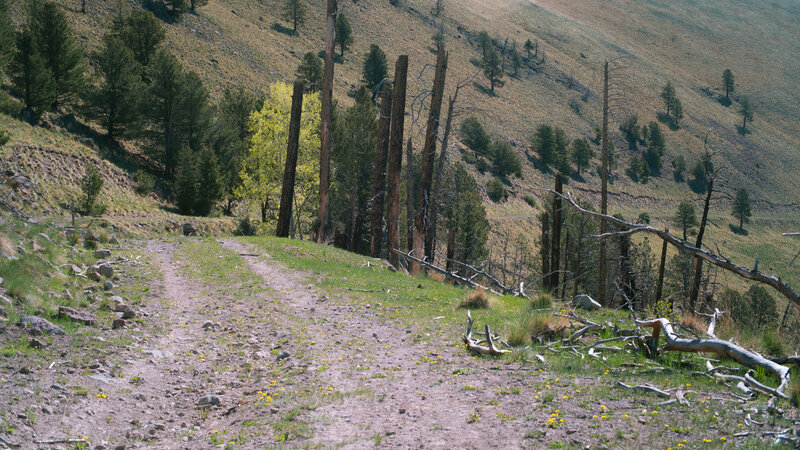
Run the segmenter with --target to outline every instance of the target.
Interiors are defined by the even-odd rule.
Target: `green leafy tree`
[[[521,178],[521,161],[518,155],[513,150],[508,142],[502,141],[498,141],[492,147],[492,154],[493,164],[495,172],[498,176],[503,177],[510,175],[516,175]]]
[[[744,135],[747,131],[746,127],[748,121],[752,121],[754,115],[752,102],[748,96],[742,96],[740,99],[740,105],[739,112],[743,119],[741,130]]]
[[[486,53],[482,63],[483,65],[483,71],[484,75],[490,83],[492,93],[494,94],[495,86],[502,87],[504,83],[502,80],[504,74],[501,65],[500,58],[497,53],[492,47]]]
[[[193,214],[197,202],[198,188],[197,165],[197,158],[193,151],[187,147],[182,147],[178,154],[176,175],[174,188],[176,204],[181,214],[188,215]]]
[[[676,97],[676,92],[674,87],[671,82],[667,82],[667,84],[663,87],[660,95],[664,103],[667,110],[667,116],[671,115],[672,108]]]
[[[304,84],[306,92],[315,92],[320,90],[323,76],[323,65],[319,58],[311,52],[307,52],[297,69],[296,74],[297,79]]]
[[[681,202],[675,215],[674,218],[675,223],[682,227],[683,233],[683,240],[687,241],[687,233],[697,225],[697,221],[694,208],[690,202]]]
[[[491,178],[487,183],[487,194],[492,201],[497,202],[506,200],[508,196],[508,193],[502,182],[497,178]]]
[[[734,202],[732,208],[732,215],[739,220],[739,230],[743,229],[744,223],[749,222],[749,218],[752,214],[751,209],[751,204],[749,194],[747,190],[743,188],[737,190]]]
[[[482,57],[484,59],[486,58],[489,50],[493,48],[493,42],[487,31],[481,31],[479,34],[477,39],[478,45],[481,51]]]
[[[527,39],[523,47],[526,53],[528,61],[529,60],[531,59],[531,54],[534,48],[534,46],[533,42],[529,39]]]
[[[722,74],[723,88],[725,92],[726,99],[728,99],[731,93],[735,91],[734,76],[730,69],[725,69]]]
[[[285,0],[284,7],[282,15],[283,19],[291,23],[293,32],[297,33],[298,27],[304,25],[306,14],[305,5],[303,0]]]
[[[55,98],[55,85],[51,72],[47,69],[45,60],[39,52],[35,44],[32,32],[26,29],[17,35],[16,44],[16,50],[11,65],[12,82],[16,89],[21,92],[24,105],[32,114],[34,120],[38,120],[42,112],[49,109]]]
[[[485,130],[477,118],[473,117],[469,117],[462,122],[460,130],[462,139],[466,146],[481,155],[488,155],[489,153],[491,142],[491,138]]]
[[[85,82],[85,67],[82,61],[84,51],[76,44],[71,27],[65,14],[57,4],[46,0],[32,0],[30,4],[28,28],[31,30],[35,46],[45,62],[45,66],[51,73],[55,91],[54,106],[58,106],[72,101],[80,94]]]
[[[93,165],[88,165],[83,176],[80,181],[80,187],[83,194],[82,207],[85,214],[94,214],[102,210],[96,206],[97,199],[103,187],[104,181],[97,168]]]
[[[223,185],[216,157],[212,149],[206,148],[200,152],[197,158],[197,170],[196,168],[197,188],[196,197],[193,211],[195,215],[204,216],[209,215],[213,208],[215,203],[221,198],[223,191]]]
[[[112,33],[122,41],[132,52],[136,61],[143,67],[148,67],[153,56],[165,38],[165,31],[159,20],[150,11],[140,10],[135,10],[126,15],[120,15],[114,19],[112,26]]]
[[[572,161],[575,165],[579,176],[582,170],[588,169],[591,159],[596,155],[586,138],[576,139],[572,142],[571,155]]]
[[[745,295],[750,304],[751,322],[757,329],[761,329],[776,322],[778,317],[775,299],[762,287],[757,285],[749,288]]]
[[[544,164],[548,165],[555,161],[557,157],[556,148],[555,134],[552,127],[548,125],[540,125],[537,129],[531,140],[532,146]]]
[[[140,116],[141,111],[140,102],[143,85],[140,74],[141,68],[134,58],[133,54],[124,44],[121,40],[113,35],[107,35],[104,40],[104,47],[96,57],[98,71],[102,78],[101,85],[87,93],[87,103],[89,115],[101,123],[109,138],[125,137],[128,133],[136,130],[137,126],[141,123]]]
[[[181,148],[181,116],[180,105],[184,92],[185,78],[178,60],[167,51],[162,49],[155,55],[149,71],[149,77],[152,81],[148,91],[150,98],[149,112],[148,116],[152,126],[153,136],[152,140],[151,151],[163,165],[168,176],[173,177],[178,163],[178,155]]]
[[[341,56],[344,57],[344,53],[352,44],[354,40],[351,26],[345,14],[341,13],[336,17],[335,28],[335,39],[336,43],[340,48]]]
[[[367,88],[373,90],[380,82],[386,78],[388,72],[386,55],[377,44],[371,44],[369,53],[366,56],[364,61],[362,75],[363,73],[363,79]]]

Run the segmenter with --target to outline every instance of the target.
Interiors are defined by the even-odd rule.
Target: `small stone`
[[[111,251],[107,249],[98,249],[93,252],[94,257],[98,259],[103,259],[111,257]]]
[[[276,414],[280,411],[277,408],[273,407],[270,408],[270,413],[272,414]]]
[[[64,335],[65,333],[62,329],[43,318],[38,316],[21,316],[18,326],[25,328],[28,333],[35,336],[38,335],[47,334]]]
[[[123,310],[122,313],[122,318],[125,319],[134,319],[138,316],[136,312],[132,307],[129,306]]]
[[[48,406],[44,405],[41,407],[41,411],[46,414],[53,414],[53,411]]]
[[[146,400],[146,396],[142,393],[140,392],[136,392],[132,394],[132,396],[133,398],[138,401],[144,401]]]
[[[208,330],[213,329],[217,327],[217,324],[216,324],[209,320],[210,321],[205,321],[202,326],[203,329]]]
[[[400,410],[399,408],[399,413],[401,414],[405,414],[406,412],[406,410],[402,408]]]
[[[47,345],[46,344],[35,338],[30,338],[28,346],[31,348],[39,349],[43,348]]]
[[[107,278],[111,278],[113,276],[114,272],[113,268],[109,264],[105,263],[106,264],[101,264],[98,268],[98,270],[101,274]]]
[[[87,273],[87,276],[90,280],[98,282],[102,280],[102,276],[97,272],[91,272]]]
[[[126,320],[120,318],[116,318],[115,320],[114,318],[112,325],[112,329],[120,329],[125,327],[127,323]]]
[[[596,310],[601,308],[601,305],[590,297],[589,295],[585,294],[579,294],[574,298],[574,302],[575,306],[586,310],[591,311]]]
[[[200,398],[197,405],[201,407],[206,406],[218,406],[222,404],[220,398],[214,395],[209,394]]]
[[[282,360],[287,359],[290,357],[290,353],[288,351],[282,350],[277,356],[277,360]]]
[[[113,290],[114,286],[114,284],[110,281],[105,281],[103,284],[103,288],[106,292],[107,291]]]
[[[199,233],[197,228],[193,223],[187,222],[182,225],[182,229],[184,237],[185,236],[197,236]]]
[[[64,289],[63,293],[62,291],[62,296],[67,300],[72,300],[74,299],[73,295],[69,289]]]
[[[79,267],[76,265],[72,264],[71,266],[70,264],[70,269],[73,275],[79,275],[83,273],[83,270]]]
[[[81,323],[85,325],[92,325],[96,323],[96,317],[92,314],[78,311],[72,308],[64,306],[59,306],[58,314],[59,318],[64,318]]]

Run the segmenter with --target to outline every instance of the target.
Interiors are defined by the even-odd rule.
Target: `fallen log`
[[[402,257],[429,268],[434,271],[441,274],[454,279],[470,287],[475,288],[483,289],[493,293],[493,294],[502,296],[504,294],[481,285],[471,280],[452,272],[429,263],[423,260],[410,255],[397,249],[393,249],[393,252]]]
[[[474,321],[469,310],[467,311],[468,323],[466,333],[464,337],[464,341],[468,349],[473,352],[480,354],[495,356],[507,353],[509,353],[509,350],[503,349],[499,349],[495,346],[493,338],[488,324],[485,326],[486,346],[480,344],[484,340],[477,340],[472,338],[472,330]]]

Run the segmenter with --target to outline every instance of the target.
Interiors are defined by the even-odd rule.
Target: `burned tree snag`
[[[441,182],[447,157],[447,147],[452,125],[453,113],[454,107],[460,86],[457,86],[453,96],[449,98],[448,111],[448,116],[446,122],[441,145],[441,149],[437,165],[433,187],[433,192],[431,198],[429,218],[429,222],[426,228],[425,243],[425,249],[431,248],[431,261],[435,253],[436,231],[437,226],[439,195],[441,188]]]
[[[661,253],[657,286],[655,301],[657,302],[661,300],[663,293],[663,286],[665,270],[666,259],[667,253],[667,242],[663,240],[662,246]],[[669,233],[669,229],[665,227],[665,233]],[[670,304],[670,312],[672,312],[672,301]]]
[[[406,219],[405,223],[407,246],[407,251],[413,254],[413,246],[414,206],[414,192],[413,149],[412,138],[407,139],[406,152]],[[410,266],[412,274],[416,275],[419,270],[419,266],[412,261]],[[422,258],[422,254],[416,254],[415,256]]]
[[[325,242],[329,216],[330,159],[330,154],[332,131],[332,97],[334,70],[335,34],[335,25],[337,13],[337,0],[327,0],[325,51],[323,77],[321,95],[321,129],[320,152],[319,206],[315,234],[315,241],[321,243]]]
[[[374,169],[373,193],[370,230],[370,255],[378,259],[381,255],[383,236],[383,213],[385,201],[386,175],[386,168],[389,140],[391,105],[392,95],[391,88],[385,84],[382,91],[380,115],[378,125],[377,143],[376,147]]]
[[[556,290],[559,285],[560,253],[561,227],[561,197],[555,195],[553,201],[553,210],[552,214],[553,222],[551,233],[550,246],[551,250],[550,269],[551,267],[548,285],[551,290]],[[562,194],[563,188],[561,174],[556,174],[555,181],[555,192]]]
[[[550,258],[551,239],[550,234],[550,221],[548,211],[543,211],[540,217],[541,225],[541,249],[540,253],[542,257],[543,288],[547,290],[551,288],[549,275],[551,271]]]
[[[387,241],[389,262],[394,266],[398,267],[398,255],[393,251],[399,248],[399,220],[400,198],[400,183],[402,159],[402,153],[406,98],[406,87],[408,63],[408,55],[400,55],[396,63],[393,93],[390,138],[388,160],[387,179],[388,189],[387,194],[388,198],[387,217],[388,226]]]
[[[423,254],[429,262],[433,262],[433,253],[432,242],[426,242],[427,229],[430,225],[429,221],[432,198],[431,194],[436,151],[437,134],[440,122],[441,107],[443,100],[447,66],[448,52],[440,51],[437,55],[437,61],[429,116],[427,124],[425,143],[423,149],[420,181],[418,195],[418,206],[416,211],[413,238],[413,247],[417,256],[421,258]]]
[[[296,81],[293,87],[293,91],[291,111],[288,135],[288,141],[286,158],[278,220],[276,232],[276,237],[289,237],[290,223],[292,211],[299,145],[300,129],[304,88],[303,83]]]
[[[714,174],[709,174],[708,177],[707,190],[707,194],[705,199],[703,213],[695,245],[695,248],[702,248],[702,241],[708,217],[708,215],[713,188],[714,178]],[[702,261],[699,257],[695,256],[694,261],[694,277],[690,297],[690,304],[692,305],[693,311],[697,311],[697,303],[702,275]]]
[[[607,151],[608,145],[608,121],[609,105],[608,101],[609,83],[609,63],[606,59],[604,66],[603,97],[602,119],[601,172],[601,214],[607,215],[607,189],[608,167]],[[599,291],[599,296],[600,304],[604,306],[609,306],[606,296],[606,270],[607,266],[606,255],[606,245],[605,241],[600,241]],[[605,234],[607,229],[605,220],[601,217],[600,222],[600,235]]]
[[[455,256],[455,233],[456,231],[454,227],[450,227],[452,228],[448,228],[448,235],[446,257],[446,271],[452,271],[453,262],[452,262]]]

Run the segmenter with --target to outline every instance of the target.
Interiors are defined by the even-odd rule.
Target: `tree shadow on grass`
[[[285,34],[289,36],[295,36],[296,33],[290,28],[286,27],[281,24],[277,23],[273,23],[271,27],[271,29],[280,33]]]
[[[728,97],[726,97],[722,96],[718,98],[718,102],[723,106],[728,107],[732,104],[732,100]]]
[[[540,158],[533,156],[530,152],[526,151],[525,153],[526,157],[530,163],[534,166],[534,168],[545,174],[549,175],[554,173],[552,169],[543,162]]]
[[[475,89],[484,94],[491,97],[495,97],[498,95],[494,92],[492,92],[490,88],[488,88],[477,82],[473,82],[473,85]]]
[[[731,231],[735,234],[742,236],[748,236],[750,232],[742,227],[741,228],[732,224],[728,224]]]
[[[707,186],[706,182],[703,180],[699,180],[693,179],[688,181],[689,186],[692,191],[698,194],[703,194],[706,192]]]
[[[679,129],[680,127],[675,122],[672,117],[663,112],[659,112],[657,116],[659,122],[660,122],[666,125],[671,129],[669,130],[675,131]]]
[[[751,133],[751,131],[742,127],[742,126],[737,125],[736,128],[738,133],[743,136],[747,136],[746,135]]]

